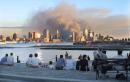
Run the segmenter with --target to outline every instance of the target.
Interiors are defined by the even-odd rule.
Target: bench
[[[129,70],[128,65],[129,67],[128,63],[128,59],[118,59],[113,58],[109,59],[98,59],[94,60],[96,63],[96,80],[100,78],[100,74],[102,71],[102,69],[105,69],[104,67],[106,66],[106,69],[108,71],[117,71],[115,72],[111,72],[114,73],[119,73],[120,71],[124,71],[125,73],[126,79],[127,81],[128,75],[128,68]],[[119,66],[123,68],[124,69],[119,70],[118,71],[116,67]],[[118,69],[119,69],[119,68],[118,67]]]

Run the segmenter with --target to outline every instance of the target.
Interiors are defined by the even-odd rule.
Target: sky
[[[58,2],[64,1],[62,0],[0,0],[0,27],[13,26],[18,26],[23,25],[26,21],[31,15],[33,13],[34,13],[40,9],[46,10],[46,9],[54,7],[58,4],[60,3]],[[73,5],[74,6],[78,9],[91,8],[107,8],[112,10],[113,12],[110,13],[110,15],[116,15],[114,14],[123,15],[129,15],[130,13],[128,13],[128,5],[130,5],[130,1],[128,0],[64,0],[66,2]]]
[[[11,27],[20,26],[24,25],[33,14],[40,10],[46,10],[50,8],[53,8],[62,2],[68,3],[69,4],[73,6],[78,10],[83,10],[89,8],[87,9],[91,8],[106,9],[112,11],[107,14],[109,16],[126,16],[130,17],[130,11],[127,9],[130,9],[130,0],[0,0],[0,27]]]

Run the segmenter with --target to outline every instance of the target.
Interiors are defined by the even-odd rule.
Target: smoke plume
[[[126,31],[130,25],[129,19],[128,17],[123,15],[115,16],[109,16],[109,12],[110,14],[112,11],[112,10],[104,8],[100,9],[94,8],[85,9],[81,10],[77,10],[73,5],[71,5],[64,3],[60,3],[59,5],[54,8],[50,8],[47,10],[41,10],[37,12],[37,13],[33,15],[29,22],[28,22],[26,26],[27,26],[28,31],[37,31],[42,33],[44,29],[49,29],[52,35],[54,35],[55,34],[57,29],[60,31],[63,36],[67,36],[68,35],[72,32],[75,32],[80,35],[80,32],[85,28],[89,28],[96,32],[96,33],[100,33],[105,35],[109,35],[109,34],[113,36],[118,37],[122,32],[122,36],[119,37],[121,37],[128,36],[128,32],[127,34]],[[114,29],[114,33],[113,31]],[[122,30],[123,29],[125,30]]]

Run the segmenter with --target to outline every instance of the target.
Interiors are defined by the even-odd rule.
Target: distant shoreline
[[[39,46],[35,46],[21,47],[0,47],[0,49],[3,49],[8,48],[6,49],[11,48],[33,48],[46,49],[51,50],[49,49],[58,50],[97,50],[99,47],[97,46],[98,47],[95,46],[91,47],[81,46],[67,45],[43,45]],[[130,47],[120,46],[100,46],[100,48],[104,49],[105,50],[120,50],[118,49],[126,50],[130,50]]]

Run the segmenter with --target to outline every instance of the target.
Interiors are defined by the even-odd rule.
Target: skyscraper
[[[56,37],[58,39],[60,39],[60,33],[58,29],[57,28]]]
[[[73,42],[77,41],[76,40],[76,36],[74,31],[72,35]]]
[[[50,31],[48,29],[46,32],[46,42],[49,42],[50,40]]]
[[[32,33],[30,31],[28,34],[28,39],[32,39]]]
[[[15,32],[13,35],[13,40],[17,41],[16,40],[17,38],[17,34]]]

